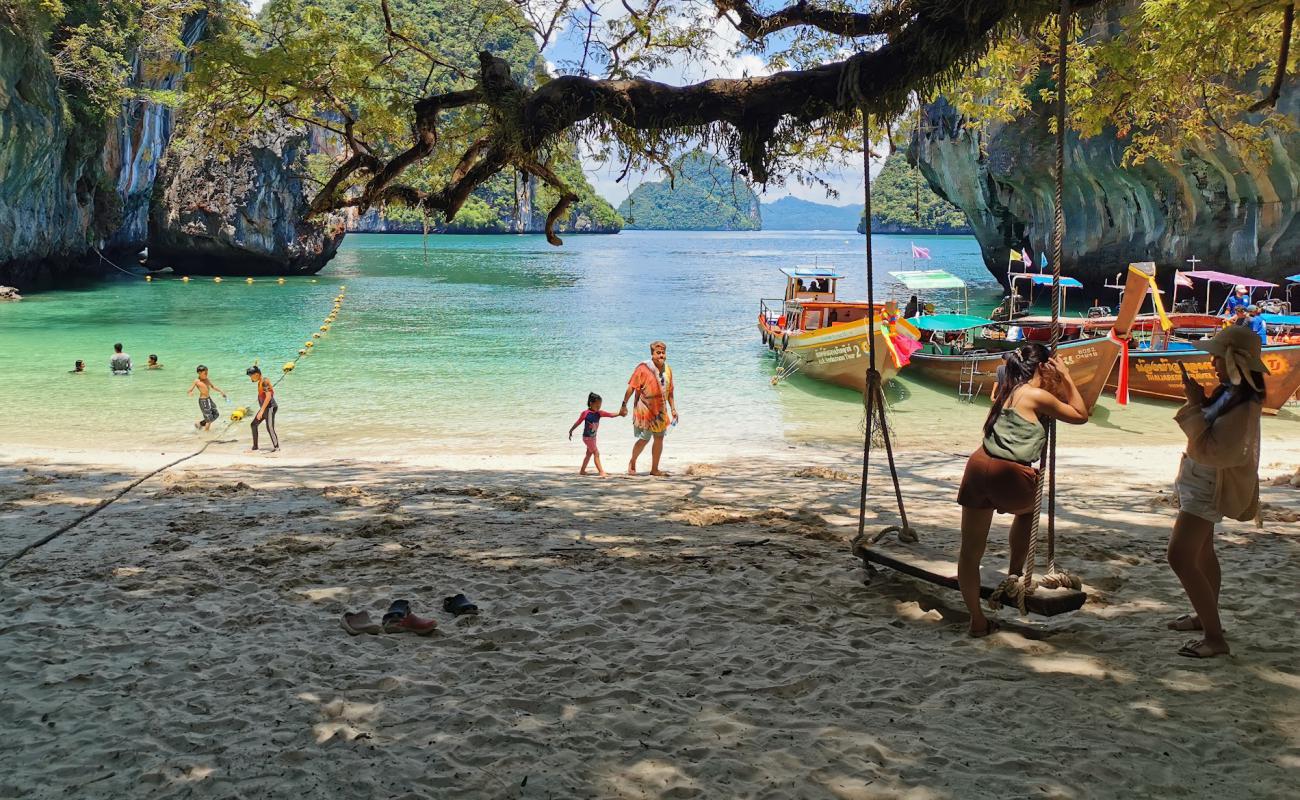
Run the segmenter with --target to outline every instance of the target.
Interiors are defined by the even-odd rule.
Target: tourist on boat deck
[[[1210,353],[1219,384],[1210,394],[1183,369],[1183,381],[1186,403],[1174,415],[1188,440],[1175,483],[1179,507],[1168,547],[1168,562],[1186,591],[1194,613],[1182,615],[1166,625],[1173,631],[1202,631],[1202,639],[1187,642],[1177,653],[1198,659],[1230,653],[1218,611],[1222,572],[1213,546],[1214,526],[1226,516],[1242,522],[1256,518],[1259,510],[1258,466],[1260,453],[1260,423],[1265,376],[1269,371],[1262,359],[1260,339],[1246,328],[1231,325],[1197,346]]]
[[[1266,326],[1261,317],[1262,310],[1258,305],[1252,304],[1246,308],[1248,315],[1247,327],[1259,337],[1262,345],[1267,345],[1267,331]]]
[[[919,309],[919,299],[917,295],[912,294],[905,307],[903,317],[909,319],[917,316]]]
[[[1047,440],[1045,420],[1054,419],[1073,424],[1087,423],[1090,413],[1065,364],[1040,343],[1028,343],[1013,351],[1005,362],[1005,380],[984,424],[982,444],[969,456],[957,498],[962,510],[958,578],[961,593],[970,613],[969,636],[982,638],[997,629],[997,623],[987,618],[980,607],[980,562],[985,550],[994,512],[1016,515],[1011,527],[1009,575],[1021,575],[1027,555],[1032,522],[1039,510],[1036,500],[1037,464]]]
[[[70,371],[73,374],[84,374],[85,372],[84,360],[76,360],[74,365],[74,369]]]
[[[1237,314],[1238,309],[1244,309],[1251,304],[1247,287],[1243,285],[1237,285],[1232,295],[1229,296],[1225,305],[1225,314],[1230,318]]]
[[[114,343],[114,353],[110,359],[110,369],[113,375],[129,375],[132,370],[132,361],[129,354],[124,353],[122,343]]]
[[[627,412],[628,401],[635,393],[635,404],[633,412],[633,431],[636,439],[628,466],[628,474],[637,475],[637,460],[648,442],[653,441],[651,475],[667,476],[660,468],[664,437],[670,425],[675,425],[679,418],[675,403],[675,388],[672,369],[666,364],[666,344],[660,340],[650,344],[651,359],[638,365],[630,378],[620,411],[620,416]]]
[[[1250,319],[1249,314],[1247,310],[1248,306],[1240,306],[1235,309],[1233,314],[1229,319],[1227,324],[1248,327]]]

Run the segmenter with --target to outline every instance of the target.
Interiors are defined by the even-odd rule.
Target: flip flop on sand
[[[1204,640],[1190,640],[1181,647],[1177,652],[1180,656],[1200,659],[1207,658],[1211,658],[1222,655],[1230,655],[1230,650],[1226,649],[1218,649]]]
[[[444,598],[443,605],[443,610],[455,616],[468,615],[477,615],[479,611],[478,607],[473,603],[463,594],[457,594],[455,596]]]
[[[407,611],[406,613],[390,612],[383,617],[383,632],[392,634],[408,632],[423,636],[431,634],[435,629],[437,624],[436,620],[421,618]]]
[[[399,600],[395,600],[391,603],[387,613],[385,614],[386,618],[390,614],[395,614],[404,615],[410,612],[410,602],[399,598]]]
[[[378,634],[382,631],[381,626],[373,621],[367,611],[345,613],[340,620],[341,627],[351,635],[369,634],[373,635]]]
[[[1166,627],[1170,630],[1186,632],[1204,630],[1198,618],[1195,614],[1184,614],[1166,623]]]

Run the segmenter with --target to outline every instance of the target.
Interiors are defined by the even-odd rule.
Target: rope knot
[[[994,610],[1000,609],[1007,601],[1015,605],[1022,615],[1027,615],[1026,602],[1027,595],[1032,594],[1035,585],[1032,577],[1024,577],[1017,575],[1010,575],[1001,581],[987,600],[988,606]]]

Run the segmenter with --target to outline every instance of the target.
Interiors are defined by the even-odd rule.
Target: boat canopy
[[[819,279],[828,278],[839,279],[844,277],[833,268],[801,265],[791,268],[782,268],[781,270],[786,276],[796,279]]]
[[[1050,286],[1053,282],[1053,275],[1048,274],[1030,273],[1013,273],[1011,277],[1014,279],[1019,278],[1028,278],[1034,286]],[[1061,276],[1060,281],[1060,286],[1064,288],[1083,288],[1081,282],[1074,278],[1065,276]]]
[[[1268,325],[1284,326],[1288,327],[1295,326],[1300,326],[1300,315],[1286,314],[1276,314],[1264,313],[1259,315],[1259,319]]]
[[[1277,287],[1276,283],[1247,278],[1217,271],[1207,270],[1201,271],[1190,271],[1181,273],[1184,277],[1196,278],[1219,283],[1240,285],[1252,288],[1258,288]]]
[[[997,324],[987,319],[969,315],[953,314],[938,314],[916,317],[908,319],[917,329],[929,331],[962,331]]]
[[[910,290],[966,288],[966,283],[959,278],[943,270],[914,270],[892,272],[888,273]]]
[[[1300,274],[1289,276],[1284,279],[1290,282],[1300,283]]]

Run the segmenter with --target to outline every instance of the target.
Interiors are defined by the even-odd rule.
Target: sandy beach
[[[769,459],[684,465],[673,479],[579,479],[556,465],[483,466],[235,455],[217,448],[144,483],[97,516],[5,568],[0,596],[2,797],[356,797],[681,798],[1283,797],[1293,795],[1300,772],[1300,652],[1295,635],[1296,586],[1300,585],[1300,489],[1265,485],[1263,526],[1229,522],[1218,538],[1225,576],[1223,606],[1235,656],[1201,663],[1174,655],[1185,635],[1163,629],[1185,602],[1162,557],[1173,513],[1169,489],[1177,448],[1073,450],[1061,456],[1061,560],[1082,574],[1093,597],[1081,612],[1047,620],[1000,612],[1005,630],[984,641],[964,637],[965,614],[955,593],[884,573],[867,586],[847,544],[856,527],[858,453],[792,450]],[[4,462],[0,519],[4,556],[65,523],[140,475],[182,453],[124,454],[29,450]],[[957,457],[913,454],[906,456],[905,488],[914,522],[927,542],[955,547]],[[347,609],[380,614],[395,597],[440,620],[436,635],[348,636],[337,623]],[[1300,464],[1300,445],[1268,444],[1261,471],[1267,479]],[[440,611],[442,597],[469,594],[483,613],[457,619]],[[867,524],[878,527],[893,520],[879,491]],[[987,563],[1000,564],[1006,535],[994,533]]]

